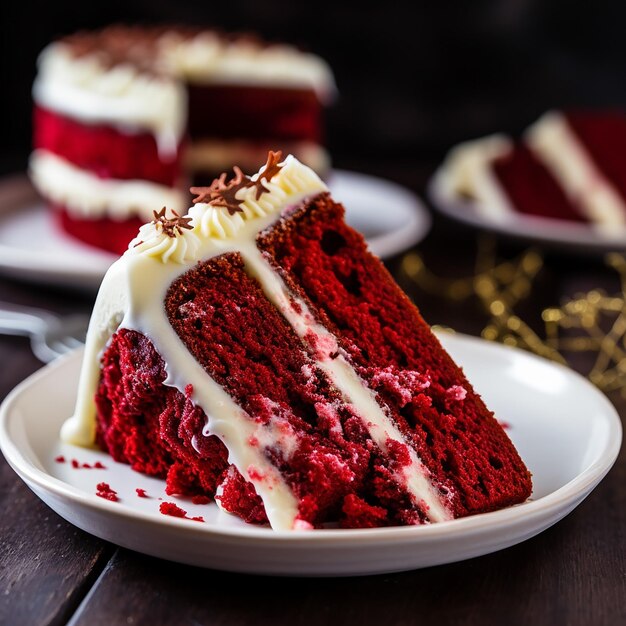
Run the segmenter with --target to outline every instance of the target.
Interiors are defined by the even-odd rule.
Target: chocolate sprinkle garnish
[[[165,217],[166,207],[163,207],[161,211],[153,211],[154,218],[151,222],[156,225],[160,224],[162,232],[174,239],[177,235],[181,235],[184,229],[190,230],[193,228],[190,223],[193,218],[181,216],[174,210],[171,210],[175,217],[169,218]]]
[[[269,181],[280,171],[281,167],[279,163],[282,157],[282,152],[280,151],[269,151],[265,168],[256,181],[250,181],[250,186],[256,187],[256,200],[258,201],[263,193],[270,191],[265,185],[265,181]]]
[[[227,173],[223,173],[207,187],[191,187],[190,192],[195,196],[193,203],[205,203],[217,208],[226,208],[231,216],[238,212],[242,212],[241,205],[243,201],[236,198],[236,194],[242,189],[256,187],[256,201],[260,199],[263,193],[270,192],[264,183],[272,179],[281,169],[279,162],[282,157],[282,151],[269,151],[264,171],[258,177],[254,182],[250,177],[244,175],[240,168],[236,166],[233,169],[235,176],[226,182]]]
[[[226,208],[231,216],[242,211],[240,205],[242,201],[235,198],[239,190],[249,187],[250,180],[243,173],[239,167],[234,167],[235,176],[230,181],[226,181],[227,173],[222,173],[220,177],[214,180],[209,187],[191,187],[190,192],[198,196],[192,200],[195,203],[206,203],[212,206]]]

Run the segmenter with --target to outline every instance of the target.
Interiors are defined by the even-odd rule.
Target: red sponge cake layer
[[[205,494],[213,496],[222,475],[228,466],[226,448],[217,438],[200,436],[206,420],[204,413],[195,407],[190,399],[174,388],[162,385],[166,375],[164,362],[146,337],[134,331],[123,329],[114,335],[102,359],[101,377],[96,399],[98,411],[97,442],[117,460],[128,463],[136,470],[150,475],[167,478],[167,492],[171,494]]]
[[[55,218],[63,230],[83,242],[113,253],[120,256],[128,248],[128,243],[136,234],[143,222],[137,216],[124,220],[117,220],[107,217],[97,219],[81,218],[68,211],[65,207],[50,203],[54,213]]]
[[[291,288],[308,300],[324,325],[332,329],[370,387],[376,390],[402,431],[416,446],[419,456],[444,490],[451,487],[450,496],[455,516],[487,511],[525,500],[531,492],[530,475],[507,436],[458,368],[440,345],[414,306],[391,278],[381,262],[367,252],[364,238],[343,222],[344,209],[325,194],[317,197],[312,205],[268,233],[260,240],[260,247],[270,253],[275,263],[288,278]],[[420,375],[429,383],[418,393],[415,378]]]
[[[125,132],[109,125],[82,123],[41,107],[35,107],[33,128],[34,134],[33,141],[35,149],[45,150],[54,154],[102,179],[135,180],[144,180],[174,187],[179,181],[181,174],[179,159],[176,153],[168,155],[160,155],[154,135],[146,132]]]
[[[190,84],[189,89],[189,131],[193,139],[205,137],[227,139],[245,139],[271,142],[273,146],[279,146],[282,141],[305,141],[318,142],[322,141],[321,124],[321,108],[318,97],[314,91],[309,89],[267,88],[242,85],[204,85]]]
[[[538,157],[524,144],[518,144],[509,153],[495,160],[492,164],[493,171],[517,211],[528,215],[582,222],[588,221],[577,206],[569,200],[562,187]]]
[[[626,147],[626,115],[615,111],[608,111],[600,115],[596,113],[574,112],[568,112],[565,116],[568,124],[585,148],[595,165],[619,193],[623,201],[626,202],[626,160],[624,154]]]

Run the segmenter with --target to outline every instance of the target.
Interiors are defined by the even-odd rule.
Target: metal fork
[[[87,315],[78,314],[61,317],[45,310],[0,302],[0,334],[17,335],[30,337],[32,350],[35,356],[44,363],[48,363],[58,357],[79,347],[84,344],[89,319]]]

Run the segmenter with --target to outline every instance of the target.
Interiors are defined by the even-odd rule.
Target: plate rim
[[[503,215],[501,219],[483,215],[476,209],[476,203],[469,199],[465,199],[453,193],[448,183],[445,163],[443,163],[431,175],[426,185],[426,196],[430,204],[440,213],[460,223],[500,234],[513,239],[529,241],[581,252],[597,254],[626,249],[626,236],[614,237],[588,226],[574,222],[552,218],[519,214]]]
[[[20,383],[8,394],[0,407],[0,448],[10,466],[31,488],[31,483],[44,490],[79,505],[97,509],[101,512],[159,527],[166,524],[201,537],[221,538],[249,542],[297,542],[301,547],[323,543],[343,543],[348,539],[350,543],[365,544],[372,542],[389,544],[410,539],[415,542],[439,539],[451,533],[455,535],[479,533],[494,525],[513,524],[539,518],[545,518],[563,509],[565,503],[574,503],[570,510],[579,504],[610,470],[618,456],[622,439],[622,424],[616,409],[606,396],[581,375],[569,368],[515,348],[460,333],[448,333],[447,338],[451,341],[473,343],[489,350],[512,350],[519,356],[532,360],[538,359],[579,379],[592,390],[603,405],[602,416],[608,422],[609,434],[605,449],[598,453],[598,458],[566,484],[540,498],[496,511],[423,526],[398,526],[368,529],[322,529],[310,531],[279,531],[251,526],[217,527],[213,525],[190,525],[187,520],[168,517],[161,519],[148,512],[138,510],[123,504],[110,502],[71,485],[34,466],[11,438],[9,430],[14,406],[25,391],[56,370],[65,366],[68,361],[80,358],[80,348],[39,369]],[[439,338],[447,333],[439,333]]]

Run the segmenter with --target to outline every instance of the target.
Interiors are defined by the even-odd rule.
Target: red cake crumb
[[[184,519],[188,519],[194,521],[205,522],[204,518],[200,516],[194,517],[189,517],[187,512],[174,503],[172,502],[161,502],[159,509],[161,514]]]
[[[135,490],[137,494],[138,497],[143,498],[149,498],[149,497],[145,490],[140,488],[136,488]]]
[[[211,498],[207,496],[203,495],[196,495],[192,497],[192,503],[198,505],[202,505],[207,504],[211,502]]]
[[[349,528],[368,528],[379,527],[385,524],[387,516],[387,512],[384,508],[367,504],[365,501],[353,494],[349,494],[345,499],[342,509],[343,517],[341,521],[342,527]]]
[[[87,462],[81,462],[76,459],[72,459],[71,462],[72,468],[77,469],[107,469],[106,466],[99,461],[96,461],[93,465]],[[64,463],[66,459],[62,456],[59,456],[54,460],[60,463]]]
[[[65,457],[63,455],[59,455],[53,460],[58,463],[65,463],[66,461]]]
[[[117,494],[117,492],[112,489],[108,483],[102,482],[97,484],[97,488],[96,495],[102,498],[106,499],[110,501],[115,502],[119,501]]]
[[[498,421],[498,422],[501,427],[506,430],[508,430],[512,428],[511,424],[509,422],[501,420]]]

